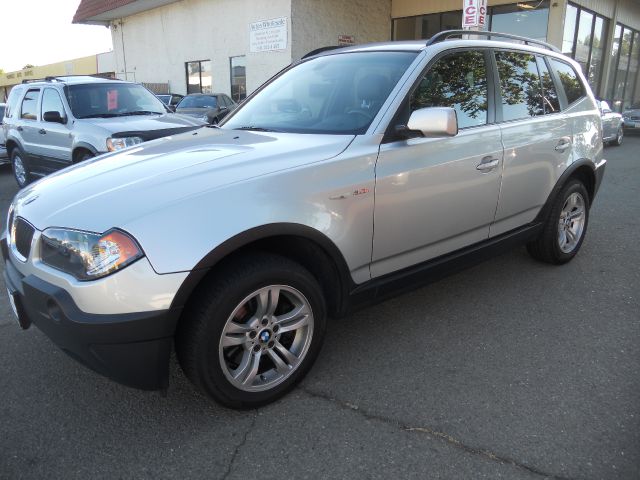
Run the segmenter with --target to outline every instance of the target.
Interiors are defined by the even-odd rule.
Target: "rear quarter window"
[[[579,77],[573,68],[573,67],[568,64],[553,58],[549,58],[551,67],[555,72],[558,78],[566,96],[568,104],[571,104],[583,97],[586,96],[586,90]]]
[[[23,89],[14,87],[10,92],[9,95],[6,106],[5,117],[12,117],[14,112],[20,96],[23,90]]]

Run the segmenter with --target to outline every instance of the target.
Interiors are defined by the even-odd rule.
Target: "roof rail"
[[[543,41],[536,40],[521,36],[511,34],[487,31],[463,30],[448,30],[437,33],[427,41],[426,46],[428,46],[448,39],[454,36],[470,35],[483,36],[490,40],[494,37],[503,38],[520,41],[527,45],[532,44],[532,45],[541,46],[557,53],[561,53],[561,51],[555,46]]]
[[[325,46],[311,51],[304,55],[301,59],[302,60],[324,52],[345,47],[346,46]]]
[[[65,78],[85,77],[102,78],[109,80],[112,78],[102,77],[97,74],[86,75],[79,74],[74,75],[66,75],[46,76],[45,78],[31,79],[25,79],[20,83],[24,84],[38,82],[63,82]]]

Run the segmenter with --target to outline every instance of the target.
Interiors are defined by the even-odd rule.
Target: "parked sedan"
[[[191,116],[205,121],[210,124],[216,124],[226,116],[227,114],[235,109],[237,105],[232,99],[225,94],[218,93],[208,94],[204,94],[197,93],[185,96],[176,107],[176,113]]]
[[[0,164],[8,163],[9,161],[5,144],[5,139],[2,127],[2,125],[6,104],[0,102]]]
[[[624,128],[625,132],[636,131],[640,131],[640,103],[636,103],[631,105],[628,109],[623,112]]]
[[[607,102],[603,100],[598,100],[597,102],[600,110],[603,134],[603,143],[618,146],[622,144],[624,134],[623,123],[623,116],[617,112],[613,112]]]

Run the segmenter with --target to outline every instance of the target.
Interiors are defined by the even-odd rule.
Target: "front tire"
[[[541,235],[535,240],[527,244],[527,249],[531,256],[538,260],[554,264],[563,264],[571,260],[578,252],[586,234],[588,223],[590,206],[588,193],[582,182],[576,179],[571,179],[563,188],[556,198],[543,228]]]
[[[624,127],[620,126],[617,132],[616,137],[611,143],[615,146],[621,146],[623,142],[624,132],[623,128]]]
[[[216,276],[201,286],[185,312],[176,336],[176,350],[179,361],[187,377],[205,394],[223,405],[237,409],[255,408],[272,402],[286,393],[306,375],[321,349],[326,322],[326,309],[321,287],[310,273],[300,265],[286,258],[269,254],[247,254],[236,262],[227,264],[218,271]]]
[[[23,188],[27,185],[32,181],[32,176],[28,166],[27,165],[24,160],[24,156],[22,152],[19,148],[14,148],[11,154],[11,161],[13,173],[17,183],[20,188]]]

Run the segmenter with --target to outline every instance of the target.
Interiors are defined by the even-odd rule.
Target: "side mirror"
[[[458,127],[456,111],[452,108],[448,107],[429,107],[413,111],[407,124],[406,128],[411,131],[419,131],[426,137],[434,137],[455,136],[458,132]]]
[[[46,122],[59,123],[64,124],[66,123],[66,119],[62,117],[58,111],[48,111],[43,114],[43,120]]]

